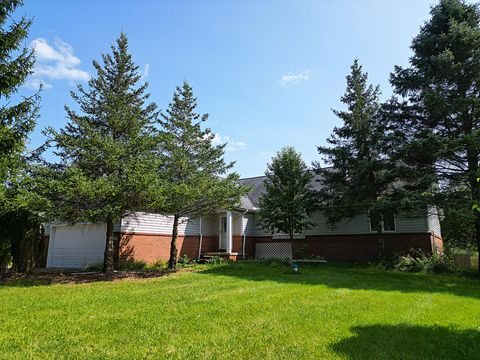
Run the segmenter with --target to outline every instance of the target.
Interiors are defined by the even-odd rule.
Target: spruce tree
[[[12,259],[14,269],[18,271],[28,270],[30,266],[23,266],[29,259],[17,255],[22,252],[16,250],[28,247],[25,240],[25,236],[12,236],[20,234],[20,230],[19,223],[27,224],[27,218],[23,215],[29,210],[19,198],[17,189],[28,175],[26,172],[28,167],[27,152],[28,136],[34,128],[38,114],[38,105],[40,98],[38,92],[30,96],[19,95],[21,87],[32,72],[35,59],[33,51],[23,45],[31,25],[31,20],[25,17],[15,20],[14,14],[24,3],[20,0],[0,1],[0,222],[2,222],[2,230],[0,236],[0,273],[5,269]],[[8,222],[3,221],[8,218]]]
[[[346,106],[346,110],[333,110],[334,114],[342,120],[342,126],[334,128],[333,133],[327,141],[332,146],[318,146],[318,153],[323,156],[323,161],[334,168],[323,168],[318,162],[314,164],[316,172],[322,176],[323,188],[320,193],[320,200],[323,211],[332,226],[344,219],[350,218],[360,214],[368,214],[372,223],[378,234],[379,254],[382,258],[384,254],[383,225],[383,217],[387,214],[391,215],[398,211],[398,204],[393,201],[392,195],[394,191],[393,183],[395,179],[389,159],[385,150],[386,129],[380,116],[379,87],[367,84],[369,79],[356,58],[351,68],[351,72],[347,77],[347,89],[341,100]]]
[[[480,86],[480,11],[477,4],[468,4],[461,0],[443,0],[431,9],[431,17],[421,28],[419,33],[413,40],[411,47],[413,51],[409,66],[404,68],[397,66],[391,76],[391,81],[397,98],[393,105],[397,116],[393,118],[392,127],[397,134],[405,158],[416,171],[417,177],[431,176],[439,186],[431,188],[431,198],[437,203],[459,189],[462,193],[466,187],[468,191],[468,197],[464,203],[465,208],[472,211],[475,233],[475,241],[480,251],[480,212],[472,210],[472,205],[480,201],[480,184],[477,180],[480,160],[480,98],[478,90]],[[460,192],[456,198],[463,198]]]
[[[281,149],[268,165],[265,174],[267,178],[264,183],[264,187],[265,191],[259,199],[259,212],[260,224],[262,228],[269,231],[273,234],[279,232],[287,234],[292,242],[295,233],[301,233],[305,230],[311,228],[313,224],[309,221],[310,215],[316,208],[316,194],[312,187],[312,182],[314,175],[307,167],[300,154],[296,152],[293,147],[286,147]]]
[[[238,204],[241,198],[246,192],[246,188],[237,184],[238,174],[230,171],[235,163],[225,163],[224,158],[224,151],[225,145],[212,145],[214,135],[209,128],[201,128],[208,118],[208,114],[201,115],[196,112],[197,101],[189,84],[185,81],[181,87],[177,87],[172,100],[165,113],[162,113],[160,124],[161,129],[158,153],[161,163],[158,169],[158,181],[163,185],[155,187],[156,191],[151,208],[163,214],[173,216],[173,223],[170,254],[168,266],[171,271],[176,271],[178,251],[177,246],[178,228],[179,224],[185,217],[194,218],[222,209],[229,209]]]
[[[105,222],[107,226],[104,262],[103,271],[109,273],[113,271],[114,242],[113,237],[113,224],[119,221],[126,213],[145,209],[152,165],[152,155],[154,146],[153,125],[157,120],[158,111],[155,103],[148,103],[147,83],[141,83],[141,75],[128,50],[127,37],[123,32],[111,48],[111,54],[102,55],[103,64],[93,60],[96,75],[88,81],[88,88],[78,85],[78,92],[71,92],[72,97],[80,108],[78,112],[66,106],[67,115],[69,120],[66,126],[59,131],[49,128],[46,132],[59,162],[49,165],[48,189],[49,195],[54,204],[54,213],[57,219],[72,222]]]
[[[19,21],[13,20],[13,14],[24,2],[20,0],[9,0],[0,2],[0,205],[5,207],[6,191],[25,164],[25,154],[28,137],[35,126],[37,115],[39,97],[38,93],[29,97],[18,96],[19,89],[25,82],[28,76],[32,73],[35,60],[33,50],[24,47],[23,43],[28,35],[28,31],[31,25],[31,20],[23,16]]]

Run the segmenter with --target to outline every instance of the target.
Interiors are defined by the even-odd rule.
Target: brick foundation
[[[365,262],[379,259],[379,246],[377,236],[373,234],[360,234],[356,235],[328,235],[308,236],[304,239],[294,239],[293,244],[294,258],[303,258],[313,256],[320,256],[332,261],[352,261]],[[171,236],[167,234],[127,233],[115,233],[116,239],[116,250],[117,258],[124,260],[141,260],[149,263],[159,260],[167,261],[169,257]],[[443,241],[441,237],[430,233],[396,233],[394,234],[384,234],[385,250],[385,256],[390,257],[396,254],[404,254],[419,249],[426,253],[443,253]],[[198,258],[199,242],[199,236],[178,236],[177,242],[179,257],[185,254],[191,259]],[[245,258],[255,258],[255,244],[269,242],[289,242],[289,240],[272,239],[272,236],[265,236],[257,237],[247,236],[245,246]],[[201,253],[218,252],[219,241],[218,236],[203,236]],[[232,235],[232,252],[239,255],[229,255],[230,260],[243,259],[243,235]],[[45,243],[48,244],[49,237],[45,235]]]
[[[169,260],[170,250],[171,235],[137,233],[131,234],[125,233],[117,234],[116,235],[119,240],[119,245],[117,245],[120,260],[141,260],[150,263],[159,260]],[[199,243],[199,236],[186,236],[180,235],[177,239],[178,256],[187,255],[190,259],[194,259],[198,257]],[[216,251],[218,251],[218,236],[203,236],[202,241],[202,253]]]
[[[378,260],[380,256],[380,245],[376,234],[359,234],[357,235],[330,235],[306,236],[305,239],[294,239],[293,246],[294,258],[304,258],[314,256],[318,256],[323,257],[328,260],[339,261],[351,261],[362,262]],[[384,234],[385,252],[385,256],[388,258],[398,254],[405,254],[415,250],[420,250],[426,253],[443,252],[443,242],[441,238],[433,234],[427,233],[396,233],[394,234]],[[255,243],[276,242],[290,242],[286,240],[273,239],[268,237],[257,237],[253,238]]]

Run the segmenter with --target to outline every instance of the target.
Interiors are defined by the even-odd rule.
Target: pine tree
[[[351,72],[347,77],[347,90],[340,100],[347,106],[346,110],[334,110],[334,114],[342,120],[342,126],[334,128],[333,133],[327,141],[331,146],[319,146],[318,151],[326,163],[333,166],[333,169],[321,167],[319,163],[314,164],[317,173],[321,175],[324,188],[320,193],[321,205],[329,223],[333,226],[340,221],[361,214],[369,214],[373,229],[377,230],[379,243],[379,254],[382,258],[384,254],[383,227],[383,220],[384,216],[393,214],[398,211],[398,204],[393,201],[392,195],[395,190],[392,185],[395,179],[389,159],[385,150],[386,129],[380,116],[379,86],[368,85],[368,78],[356,58],[351,68]]]
[[[313,224],[309,220],[309,215],[316,209],[316,195],[311,185],[314,175],[307,167],[300,154],[296,152],[293,147],[286,147],[281,149],[268,165],[266,173],[267,178],[264,183],[265,192],[261,196],[259,202],[259,215],[261,227],[273,233],[279,232],[287,234],[292,242],[295,233],[301,233],[305,230],[311,228]]]
[[[158,190],[154,196],[155,200],[150,207],[163,214],[173,216],[173,223],[170,255],[168,267],[172,271],[176,270],[178,250],[177,249],[178,226],[184,217],[195,218],[222,209],[228,209],[238,204],[242,195],[246,193],[246,188],[237,184],[238,174],[229,172],[235,163],[226,163],[223,158],[225,145],[212,145],[214,135],[209,128],[202,129],[202,125],[208,118],[207,114],[201,115],[196,113],[197,101],[189,84],[185,81],[181,87],[177,87],[172,100],[166,112],[162,114],[159,154],[162,163],[158,169],[158,180],[162,185],[154,187]]]
[[[2,224],[2,234],[0,234],[0,271],[5,270],[8,263],[13,259],[13,268],[21,271],[29,268],[23,266],[23,259],[17,255],[21,253],[18,249],[26,247],[24,236],[10,236],[15,232],[19,234],[19,223],[27,223],[25,215],[26,211],[22,203],[17,197],[17,189],[19,184],[26,175],[27,163],[27,150],[28,136],[34,128],[38,114],[39,93],[26,97],[19,95],[20,88],[32,72],[35,59],[33,51],[23,46],[31,24],[31,20],[23,17],[18,21],[13,18],[14,13],[24,2],[20,0],[0,1],[0,220]],[[11,221],[5,222],[6,217]]]
[[[72,92],[72,97],[79,106],[79,113],[66,106],[69,121],[65,127],[58,132],[51,128],[46,130],[50,145],[54,147],[56,155],[60,160],[57,164],[50,164],[48,191],[53,202],[56,218],[60,220],[71,221],[106,222],[107,226],[104,266],[104,271],[108,273],[113,272],[113,224],[121,219],[128,212],[145,209],[153,161],[152,156],[155,143],[153,129],[153,124],[157,121],[158,113],[155,103],[147,103],[149,96],[147,92],[148,83],[140,84],[141,76],[129,53],[127,36],[122,33],[111,50],[112,54],[103,54],[103,64],[92,61],[97,75],[89,80],[88,88],[78,85],[78,92]]]
[[[478,5],[466,3],[460,0],[443,0],[431,9],[431,17],[422,27],[419,34],[414,38],[411,47],[414,53],[410,60],[410,66],[405,68],[396,66],[391,80],[397,98],[395,110],[398,115],[392,125],[401,139],[402,147],[405,157],[417,170],[418,178],[427,175],[434,177],[439,186],[432,189],[432,199],[441,200],[446,193],[450,197],[455,190],[468,188],[469,198],[464,204],[465,208],[470,210],[474,219],[476,244],[480,251],[480,212],[472,211],[472,205],[480,200],[480,184],[477,180],[480,157],[480,99],[478,90],[480,86],[480,12]]]
[[[6,195],[6,190],[25,164],[25,154],[28,136],[34,128],[36,122],[39,98],[38,93],[29,97],[16,96],[20,88],[32,72],[35,59],[33,51],[23,46],[23,42],[28,35],[28,31],[32,21],[22,16],[19,22],[12,19],[13,14],[24,2],[20,0],[9,0],[0,3],[0,204],[5,207]]]

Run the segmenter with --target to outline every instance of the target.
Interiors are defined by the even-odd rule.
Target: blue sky
[[[107,51],[122,29],[127,33],[135,62],[140,66],[150,86],[151,97],[163,110],[167,106],[175,86],[185,79],[191,83],[199,101],[199,110],[211,114],[208,124],[217,135],[217,141],[228,141],[226,159],[236,161],[235,170],[245,177],[262,175],[271,156],[283,146],[295,146],[308,164],[319,159],[315,146],[322,144],[339,122],[330,109],[341,107],[339,100],[345,89],[345,77],[354,58],[358,56],[372,83],[380,84],[385,99],[392,93],[387,78],[395,65],[406,65],[411,54],[409,45],[428,15],[432,1],[411,0],[275,1],[234,1],[76,0],[26,0],[26,5],[18,12],[35,18],[27,44],[36,44],[38,61],[36,72],[25,89],[26,93],[39,82],[44,82],[41,113],[37,128],[31,139],[33,148],[43,142],[41,131],[45,126],[61,127],[67,122],[63,105],[74,105],[68,93],[93,74],[91,61]]]

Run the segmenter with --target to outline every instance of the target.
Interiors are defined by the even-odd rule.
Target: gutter
[[[245,255],[246,237],[246,233],[244,225],[244,215],[250,210],[245,210],[245,212],[243,212],[241,217],[242,223],[243,240],[242,247],[242,258],[245,259]]]

